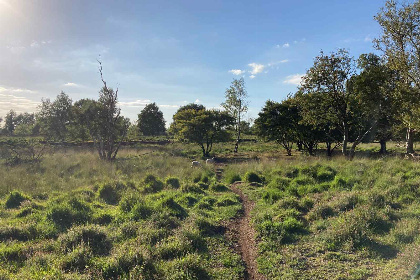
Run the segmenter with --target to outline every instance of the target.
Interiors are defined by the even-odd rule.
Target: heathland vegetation
[[[155,103],[146,105],[134,123],[122,116],[118,104],[119,89],[112,89],[106,82],[99,62],[100,77],[103,84],[97,100],[84,99],[73,102],[63,91],[55,100],[43,99],[37,113],[17,113],[12,110],[5,116],[0,143],[0,279],[319,279],[420,279],[420,170],[416,151],[420,125],[420,1],[402,6],[389,0],[375,18],[382,28],[382,34],[374,42],[383,55],[363,54],[356,60],[345,50],[319,54],[296,92],[280,102],[268,100],[254,122],[243,120],[249,104],[244,79],[234,80],[226,91],[226,100],[220,105],[224,110],[209,109],[200,104],[189,104],[178,108],[168,129],[162,113]],[[253,240],[254,246],[242,246],[244,237]],[[238,231],[237,224],[254,230]],[[214,157],[211,164],[205,164],[205,158]],[[248,223],[238,223],[245,216]],[[191,166],[192,159],[201,163]]]

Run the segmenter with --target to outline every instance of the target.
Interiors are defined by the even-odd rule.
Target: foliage
[[[389,0],[374,19],[381,25],[382,33],[380,37],[374,40],[377,49],[382,50],[389,64],[390,68],[397,71],[402,77],[400,85],[400,93],[399,98],[401,102],[399,118],[403,121],[407,129],[406,139],[407,143],[406,148],[406,153],[414,153],[413,143],[414,131],[420,127],[419,118],[420,120],[420,70],[418,66],[420,61],[420,4],[417,0],[412,3],[400,5],[395,1]]]
[[[39,112],[37,115],[37,120],[40,124],[41,132],[47,139],[58,140],[65,140],[68,135],[68,128],[72,121],[72,101],[68,95],[63,92],[61,92],[53,102],[49,99],[43,99],[39,108]]]
[[[201,148],[203,157],[209,156],[214,142],[219,142],[228,140],[230,137],[229,133],[226,131],[226,127],[232,124],[233,120],[227,113],[214,110],[198,109],[200,110],[190,109],[181,109],[173,117],[174,121],[171,125],[170,131],[178,139],[198,144]]]
[[[144,109],[138,115],[138,119],[137,123],[139,130],[142,135],[149,136],[164,135],[166,131],[165,126],[165,121],[163,117],[163,113],[159,109],[156,103],[151,103],[146,105]]]
[[[296,107],[291,106],[286,102],[279,103],[271,101],[267,101],[259,116],[255,121],[256,130],[258,135],[266,140],[270,140],[275,141],[283,146],[289,156],[292,154],[292,149],[293,145],[298,139],[297,131],[298,113]]]
[[[242,115],[248,111],[248,104],[247,99],[248,95],[245,88],[245,82],[243,78],[238,79],[234,79],[232,82],[230,87],[226,90],[225,95],[226,101],[220,105],[235,119],[236,142],[234,152],[236,153],[238,150],[239,143],[241,139],[241,135],[242,123],[241,119]]]

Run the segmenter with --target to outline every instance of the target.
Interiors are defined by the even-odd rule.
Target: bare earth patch
[[[258,272],[256,259],[258,251],[256,240],[256,232],[251,223],[251,212],[254,207],[254,202],[248,199],[237,186],[240,182],[232,184],[231,188],[234,193],[240,196],[243,208],[241,214],[227,225],[227,230],[226,234],[228,238],[234,242],[236,248],[235,249],[241,256],[246,267],[245,278],[243,279],[252,280],[263,280],[267,279]]]

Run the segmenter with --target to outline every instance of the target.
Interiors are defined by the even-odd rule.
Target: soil
[[[241,256],[246,268],[245,276],[244,279],[249,280],[266,280],[266,278],[259,273],[258,273],[256,261],[258,250],[256,239],[256,232],[252,225],[251,217],[250,213],[254,207],[254,202],[248,199],[248,198],[237,186],[241,184],[239,181],[231,186],[232,191],[239,196],[243,207],[241,213],[227,225],[227,230],[226,234],[228,238],[234,242],[235,249]]]

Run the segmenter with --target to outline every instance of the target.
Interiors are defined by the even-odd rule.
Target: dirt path
[[[256,231],[252,226],[251,216],[250,213],[254,207],[254,203],[245,196],[241,190],[237,187],[238,183],[231,186],[232,191],[240,197],[243,207],[241,215],[231,222],[228,226],[228,232],[227,230],[228,237],[237,242],[236,250],[240,253],[246,267],[245,279],[250,280],[265,280],[265,277],[258,273],[257,268],[257,264],[256,260],[258,251],[257,244],[255,239],[256,235]]]
[[[242,184],[240,181],[231,185],[231,190],[240,197],[240,200],[242,204],[242,211],[235,219],[230,221],[227,225],[226,235],[228,239],[234,242],[235,249],[241,256],[246,268],[244,280],[266,280],[265,277],[258,273],[256,259],[258,250],[255,238],[256,236],[256,232],[252,225],[251,217],[250,213],[254,207],[254,202],[248,199],[248,197],[236,186]],[[224,165],[222,164],[215,165],[216,180],[220,181],[223,175]]]

